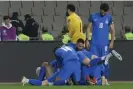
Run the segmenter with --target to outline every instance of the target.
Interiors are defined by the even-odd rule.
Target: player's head
[[[24,16],[26,21],[32,18],[30,14],[27,14]]]
[[[125,26],[125,33],[131,32],[131,28],[129,26]]]
[[[83,39],[81,39],[81,38],[77,40],[76,45],[76,50],[79,51],[83,49],[84,47],[84,43],[85,43]]]
[[[57,49],[61,48],[58,46],[54,48],[53,53],[55,57],[57,57],[56,53]]]
[[[23,30],[21,27],[17,27],[17,31],[18,33],[16,34],[21,34]]]
[[[5,23],[5,24],[9,24],[11,21],[9,16],[4,16],[3,19]]]
[[[109,5],[106,3],[102,3],[100,6],[100,11],[101,15],[106,15],[104,14],[108,13],[109,9]]]
[[[75,6],[73,4],[69,4],[68,3],[67,8],[66,16],[68,16],[72,13],[75,12]]]
[[[48,32],[48,28],[44,27],[43,26],[42,31],[43,33],[47,33]]]

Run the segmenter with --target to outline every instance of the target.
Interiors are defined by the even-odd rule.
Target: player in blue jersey
[[[100,70],[96,70],[98,71],[100,72],[95,72],[94,69],[95,71],[95,66],[103,64],[107,65],[109,60],[112,56],[114,56],[121,61],[122,61],[122,58],[120,54],[119,54],[114,50],[113,50],[108,54],[106,56],[94,58],[92,60],[92,56],[94,56],[89,52],[85,50],[81,51],[78,51],[77,53],[81,63],[82,63],[82,76],[84,81],[89,81],[91,80],[87,80],[88,75],[89,76],[92,76],[97,79],[92,81],[94,82],[92,83],[96,84],[101,85],[102,83],[101,77]],[[99,78],[101,79],[98,79]]]
[[[43,86],[50,84],[51,82],[55,85],[62,85],[66,84],[67,78],[68,80],[73,73],[75,81],[75,82],[79,82],[80,80],[81,72],[79,59],[75,50],[72,48],[68,46],[62,46],[62,47],[57,49],[55,52],[56,59],[58,62],[59,63],[60,63],[62,67],[59,69],[61,70],[56,72],[52,75],[54,76],[52,76],[46,80],[42,81],[38,80],[28,79],[24,77],[22,80],[22,83],[25,84],[27,83],[35,85],[45,85]],[[54,81],[55,80],[57,81]]]
[[[86,42],[86,47],[89,48],[90,46],[90,51],[94,54],[100,57],[105,55],[108,54],[109,49],[112,49],[113,48],[115,35],[114,25],[112,21],[112,16],[110,15],[108,11],[109,11],[109,5],[106,3],[102,3],[100,7],[100,12],[91,14],[89,19],[89,23],[87,31],[87,40],[89,39],[88,36],[89,38],[89,34],[91,30],[92,27],[92,39],[90,44],[89,41],[87,41]],[[106,65],[100,67],[104,67],[106,69],[103,72],[103,74],[106,78],[106,84],[108,84],[107,80],[108,76],[108,67],[109,69],[108,65],[104,66]],[[109,33],[110,31],[111,35],[111,40],[110,43],[108,39]]]

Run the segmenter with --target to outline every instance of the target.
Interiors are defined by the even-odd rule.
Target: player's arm
[[[92,14],[89,18],[89,21],[86,32],[86,41],[85,45],[87,49],[88,49],[90,45],[88,40],[89,40],[90,35],[89,37],[92,26]]]
[[[111,37],[111,41],[109,47],[112,48],[113,48],[115,37],[115,33],[114,22],[113,24],[112,19],[111,17],[110,24],[110,29]]]
[[[71,39],[73,35],[72,24],[71,19],[69,17],[67,20],[67,25],[69,33],[70,34],[68,34]]]
[[[89,38],[87,37],[89,37],[92,26],[92,20],[93,22],[92,18],[92,14],[91,16],[90,14],[89,21],[86,33],[86,39],[89,40]]]
[[[90,59],[86,56],[85,55],[82,51],[78,51],[80,52],[77,52],[77,54],[82,64],[83,63],[85,65],[89,65],[90,61]]]
[[[86,33],[86,40],[89,40],[90,35],[89,37],[92,26],[92,23],[90,22],[89,21]]]

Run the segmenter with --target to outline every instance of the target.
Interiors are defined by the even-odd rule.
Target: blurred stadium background
[[[102,1],[0,1],[0,24],[2,23],[2,19],[4,15],[8,15],[12,16],[13,11],[14,12],[18,12],[19,14],[19,18],[25,25],[24,16],[26,14],[30,14],[39,24],[39,30],[38,32],[40,36],[42,33],[42,27],[48,28],[48,32],[52,34],[53,35],[55,39],[59,36],[62,31],[62,30],[66,24],[66,6],[69,2],[75,5],[77,14],[80,16],[85,26],[88,22],[88,18],[90,14],[91,13],[100,11],[99,10],[100,4],[104,2]],[[60,42],[38,42],[22,42],[18,43],[10,42],[1,42],[0,45],[0,54],[2,54],[0,58],[1,58],[0,63],[0,69],[5,72],[0,73],[0,82],[19,82],[20,77],[24,75],[24,74],[29,77],[35,77],[35,68],[41,64],[45,59],[45,61],[49,61],[51,60],[48,60],[53,58],[52,54],[50,54],[55,45],[63,44]],[[133,73],[129,70],[133,67],[132,63],[133,63],[132,59],[133,47],[133,42],[131,41],[118,41],[114,44],[116,45],[116,49],[122,54],[124,61],[120,64],[117,60],[113,60],[116,62],[111,62],[111,75],[110,79],[113,81],[132,81],[133,80],[132,75]],[[103,1],[110,5],[110,13],[112,14],[114,23],[115,23],[116,36],[116,40],[121,40],[123,39],[122,34],[123,31],[124,33],[124,27],[129,25],[132,29],[133,27],[133,1]],[[68,87],[74,89],[79,88],[102,89],[132,89],[129,87],[133,87],[129,82],[128,84],[126,82],[122,83],[113,83],[113,86],[93,87]],[[36,88],[41,89],[45,88],[50,89],[50,87],[41,87],[39,87],[41,88],[28,86],[24,88],[25,87],[20,87],[20,85],[8,85],[1,84],[0,89],[12,89],[32,89]],[[30,62],[31,64],[30,68],[29,66]],[[51,87],[52,88],[58,88],[56,87]],[[60,87],[63,88],[68,88],[66,87]],[[9,54],[10,55],[6,56],[5,55]],[[121,75],[117,74],[119,72]],[[30,69],[30,73],[28,72]],[[48,50],[48,52],[45,51]],[[46,49],[49,48],[51,49]],[[29,64],[24,64],[27,63]],[[6,67],[4,66],[7,65]],[[26,71],[24,70],[27,69]]]
[[[56,39],[61,32],[63,28],[66,24],[65,16],[66,8],[67,3],[71,3],[75,5],[77,14],[80,16],[84,24],[87,24],[88,22],[88,18],[90,14],[91,13],[100,11],[99,10],[100,4],[104,2],[102,1],[1,1],[0,4],[0,24],[2,21],[2,16],[4,15],[8,15],[12,16],[13,11],[14,12],[18,12],[19,14],[19,19],[23,21],[24,25],[25,24],[24,17],[25,14],[30,14],[39,24],[39,34],[41,34],[41,29],[43,26],[47,28],[48,28],[48,32],[50,32]],[[132,29],[133,25],[132,26],[133,21],[133,17],[132,19],[133,11],[133,2],[131,1],[103,1],[109,4],[110,8],[110,13],[112,14],[114,23],[115,23],[116,34],[116,38],[119,39],[121,39],[122,38],[121,33],[122,30],[123,32],[124,26],[130,26]]]

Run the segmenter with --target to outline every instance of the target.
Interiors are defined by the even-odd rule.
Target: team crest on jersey
[[[7,35],[7,31],[5,30],[3,30],[3,34],[6,35]]]
[[[106,19],[105,23],[108,24],[109,22],[107,18]]]

